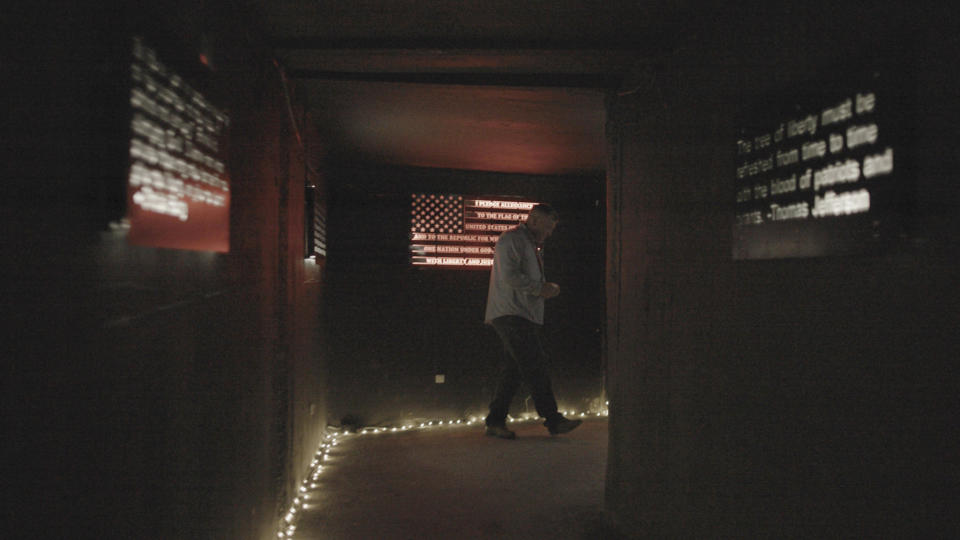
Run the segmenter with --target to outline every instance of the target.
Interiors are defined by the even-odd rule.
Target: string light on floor
[[[325,436],[311,462],[307,473],[297,490],[297,494],[278,526],[277,537],[282,540],[293,539],[297,528],[296,522],[305,508],[305,501],[311,499],[311,492],[319,488],[318,480],[324,471],[324,463],[329,460],[332,449],[338,445],[341,439],[351,435],[350,431],[329,433]],[[393,433],[432,429],[447,426],[472,426],[484,423],[484,417],[473,416],[465,419],[443,420],[432,420],[415,424],[406,424],[402,426],[378,426],[364,427],[354,433],[360,435],[374,435],[388,432]],[[563,410],[558,412],[568,417],[607,417],[609,413],[609,401],[606,401],[603,408],[593,412],[587,411]],[[519,417],[508,415],[507,422],[518,423],[540,421],[536,413],[525,413]]]
[[[277,537],[281,539],[288,539],[293,538],[296,531],[296,522],[305,505],[305,501],[310,498],[310,492],[318,488],[317,482],[324,469],[323,462],[328,461],[331,450],[338,445],[340,438],[350,433],[330,433],[324,438],[312,460],[307,474],[297,491],[298,495],[294,498],[290,507],[278,526]]]

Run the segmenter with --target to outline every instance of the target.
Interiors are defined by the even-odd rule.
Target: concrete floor
[[[528,422],[509,425],[519,437],[512,441],[483,436],[483,426],[443,427],[409,432],[346,436],[331,453],[315,491],[311,492],[297,523],[295,539],[479,539],[483,538],[570,539],[599,538],[607,446],[607,419],[587,419],[582,426],[569,434],[551,437],[540,423]]]

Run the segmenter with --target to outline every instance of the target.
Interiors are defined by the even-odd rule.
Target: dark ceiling
[[[671,30],[684,13],[684,2],[663,0],[646,2],[482,0],[260,0],[268,35],[288,75],[305,91],[312,114],[333,159],[440,168],[535,174],[592,174],[604,169],[604,99],[631,66],[668,52],[674,39]]]

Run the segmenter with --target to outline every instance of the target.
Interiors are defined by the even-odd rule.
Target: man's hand
[[[540,296],[547,298],[551,298],[555,297],[560,294],[560,289],[558,284],[551,282],[546,282],[541,286]]]

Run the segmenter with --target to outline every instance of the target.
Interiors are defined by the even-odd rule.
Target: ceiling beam
[[[650,35],[644,36],[635,34],[626,37],[610,35],[602,38],[576,37],[551,38],[535,37],[527,39],[445,37],[341,37],[333,38],[311,37],[279,37],[273,40],[274,46],[279,49],[356,50],[384,49],[401,50],[429,50],[440,51],[463,50],[505,51],[528,50],[574,50],[641,51],[645,54],[656,54],[664,52],[669,46],[665,40]]]
[[[389,73],[385,72],[367,73],[297,69],[288,71],[289,76],[300,79],[402,83],[477,86],[521,87],[587,88],[592,89],[614,89],[620,86],[623,76],[610,74],[530,73],[417,73],[401,72]]]
[[[638,59],[647,58],[632,51],[550,49],[534,50],[513,50],[509,51],[469,49],[446,50],[408,49],[366,49],[362,50],[342,49],[277,49],[276,53],[289,70],[315,70],[335,72],[369,73],[451,73],[583,74],[622,73],[638,63]]]

